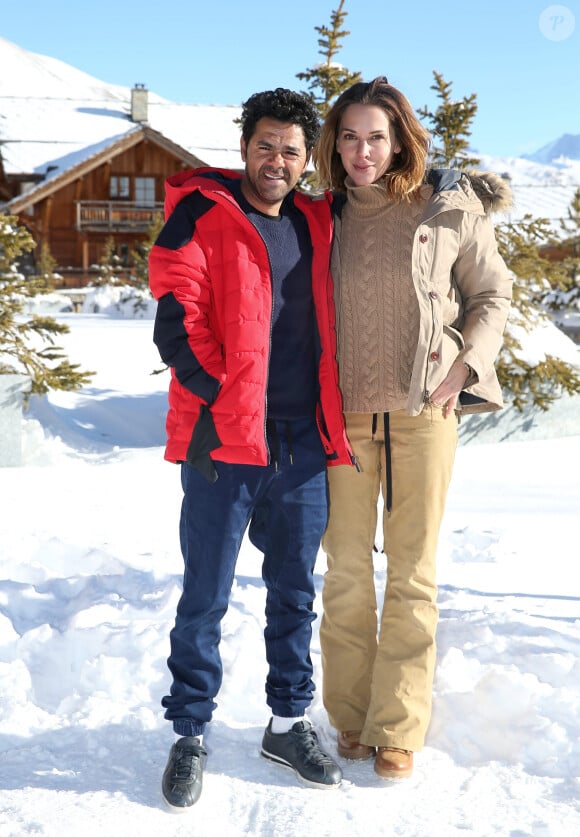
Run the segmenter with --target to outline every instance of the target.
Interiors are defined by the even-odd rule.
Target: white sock
[[[282,734],[289,731],[295,723],[305,720],[305,716],[291,718],[272,715],[272,720],[271,729],[273,734]]]
[[[197,735],[193,737],[195,737],[199,740],[200,744],[203,744],[203,734],[199,734]],[[180,734],[174,733],[176,743],[179,740],[183,737],[185,737]]]

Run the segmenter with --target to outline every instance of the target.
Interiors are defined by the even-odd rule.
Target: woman
[[[421,750],[430,718],[438,612],[435,559],[438,535],[456,449],[458,414],[501,409],[501,390],[494,370],[511,299],[511,276],[498,253],[489,211],[509,206],[510,191],[499,176],[440,170],[425,173],[430,138],[401,92],[382,77],[355,84],[340,96],[325,120],[315,159],[321,185],[335,190],[336,226],[332,262],[336,302],[339,370],[347,433],[361,470],[340,466],[328,469],[330,516],[323,542],[328,561],[323,593],[324,612],[320,632],[323,667],[323,698],[331,722],[338,732],[338,752],[343,758],[375,758],[375,771],[384,778],[411,776],[414,752]],[[373,563],[379,492],[384,498],[383,537],[387,563],[387,586],[379,625]]]

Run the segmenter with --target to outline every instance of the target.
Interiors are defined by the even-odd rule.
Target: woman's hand
[[[447,418],[455,409],[459,395],[470,376],[470,372],[462,359],[457,358],[451,367],[446,377],[430,396],[430,405],[442,408],[444,418]]]

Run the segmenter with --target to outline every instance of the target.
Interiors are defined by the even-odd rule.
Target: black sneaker
[[[178,809],[185,809],[195,804],[201,795],[203,771],[207,754],[197,737],[180,737],[172,747],[162,781],[162,790],[164,798],[170,807]]]
[[[303,783],[311,787],[325,789],[336,788],[341,784],[342,773],[338,765],[325,753],[321,749],[316,735],[309,721],[300,721],[295,723],[289,732],[278,734],[271,733],[271,719],[263,737],[261,755],[266,758],[288,768],[292,769]]]

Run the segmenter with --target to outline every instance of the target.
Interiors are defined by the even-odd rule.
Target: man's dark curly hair
[[[272,118],[282,122],[301,126],[303,130],[307,152],[310,153],[318,138],[320,131],[320,121],[315,107],[307,96],[284,88],[275,89],[254,94],[242,105],[241,123],[243,138],[247,144],[255,132],[258,121],[263,118]]]

